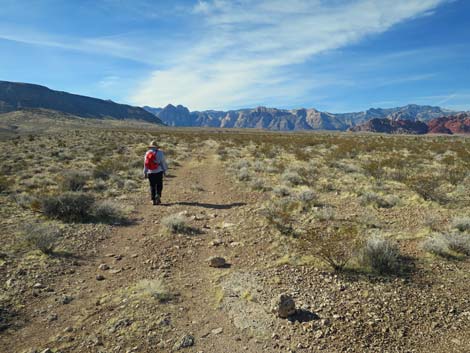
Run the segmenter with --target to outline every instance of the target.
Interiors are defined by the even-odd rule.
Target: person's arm
[[[168,165],[167,165],[165,157],[163,151],[160,151],[160,164],[165,175],[168,169]]]
[[[145,163],[147,154],[147,152],[144,157],[144,161],[143,176],[146,177],[147,177],[148,170],[146,166],[145,167]]]

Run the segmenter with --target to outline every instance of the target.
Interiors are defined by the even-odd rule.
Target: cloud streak
[[[130,99],[134,104],[160,106],[171,102],[184,104],[193,109],[222,109],[239,107],[243,105],[264,104],[275,99],[279,105],[295,101],[297,97],[325,85],[345,84],[340,80],[336,81],[319,76],[306,78],[296,74],[296,68],[320,54],[356,43],[369,36],[379,34],[404,21],[427,15],[448,0],[360,0],[327,2],[319,0],[262,0],[255,2],[244,0],[229,1],[223,0],[199,1],[193,7],[193,16],[203,21],[203,30],[195,43],[179,53],[172,64],[152,72],[149,78],[139,85]]]

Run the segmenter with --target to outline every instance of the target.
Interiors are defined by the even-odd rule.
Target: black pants
[[[152,173],[148,174],[149,184],[150,182],[150,188],[152,200],[155,200],[157,195],[161,198],[163,187],[163,172],[158,172],[160,173]]]

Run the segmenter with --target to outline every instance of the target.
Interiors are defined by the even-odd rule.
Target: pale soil
[[[470,350],[469,264],[464,262],[434,264],[416,278],[369,280],[363,277],[347,278],[307,266],[280,265],[277,261],[284,253],[277,237],[256,212],[265,194],[245,190],[226,175],[223,166],[213,154],[205,159],[186,163],[165,180],[163,206],[151,206],[146,192],[126,202],[136,202],[135,224],[115,227],[98,243],[94,256],[77,260],[72,272],[66,269],[27,303],[25,325],[0,332],[0,352],[40,352],[48,347],[63,352],[170,352],[176,341],[186,334],[194,335],[194,346],[181,349],[186,352],[310,352],[315,351],[338,352],[346,351],[403,352],[466,352]],[[284,292],[291,293],[308,315],[297,322],[279,319],[269,312],[269,303],[274,296]],[[185,212],[190,225],[200,230],[200,234],[172,235],[159,223],[164,216]],[[214,255],[226,257],[231,267],[219,269],[208,267],[207,258]],[[161,302],[151,294],[161,291],[163,285],[170,292],[168,302]],[[110,270],[98,270],[99,265],[104,263],[110,265]],[[73,297],[71,303],[63,304],[63,295]],[[215,247],[209,243],[219,238],[223,243]],[[101,282],[95,278],[100,274],[106,278]]]

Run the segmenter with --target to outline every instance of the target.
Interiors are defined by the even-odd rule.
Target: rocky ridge
[[[404,120],[400,120],[384,119],[375,118],[369,121],[351,128],[350,131],[357,132],[371,132],[393,134],[426,134],[428,131],[428,127],[426,123],[419,121]]]
[[[20,83],[4,81],[0,81],[0,113],[5,113],[25,109],[45,109],[58,111],[80,117],[89,118],[110,118],[122,120],[132,119],[137,120],[141,120],[161,124],[161,120],[152,114],[142,108],[123,104],[119,104],[109,100],[105,100],[58,91],[52,90],[44,86],[26,83]]]
[[[470,134],[470,113],[466,112],[468,113],[463,113],[452,116],[446,117],[442,117],[435,119],[431,120],[428,124],[429,128],[429,133],[454,134]]]
[[[187,108],[181,105],[175,106],[170,104],[163,108],[143,107],[148,111],[157,116],[167,124],[171,126],[203,127],[238,128],[254,128],[280,131],[303,130],[333,130],[344,131],[373,119],[388,119],[394,121],[406,120],[412,122],[428,121],[432,119],[452,114],[453,112],[439,107],[412,105],[396,108],[385,109],[373,108],[363,112],[337,114],[319,111],[315,109],[295,109],[289,110],[263,107],[226,111],[209,110],[192,112]]]

